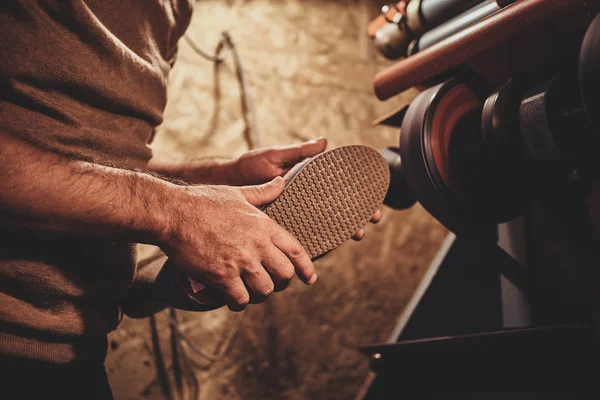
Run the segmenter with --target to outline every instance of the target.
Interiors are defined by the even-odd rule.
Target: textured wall
[[[159,313],[154,320],[124,320],[119,329],[112,334],[107,366],[116,399],[140,399],[189,398],[195,381],[200,387],[200,399],[352,399],[368,372],[367,359],[358,352],[359,345],[387,340],[398,317],[444,237],[446,231],[420,207],[415,205],[411,210],[400,212],[384,209],[384,222],[367,228],[367,236],[362,243],[348,243],[316,263],[320,279],[314,287],[308,288],[295,281],[287,291],[273,295],[265,304],[249,307],[230,352],[221,361],[209,362],[185,349],[193,364],[188,369],[172,351],[168,312]],[[261,146],[293,143],[321,136],[327,137],[331,147],[360,143],[379,148],[397,144],[398,132],[394,129],[372,126],[372,121],[398,104],[410,101],[410,93],[383,104],[376,100],[371,89],[373,77],[387,63],[375,55],[365,34],[366,27],[380,3],[355,0],[343,1],[302,1],[296,0],[198,1],[190,32],[205,49],[214,49],[222,30],[229,30],[246,68],[256,107],[256,119]],[[182,40],[177,64],[171,76],[167,111],[153,147],[155,151],[188,157],[235,156],[247,150],[243,137],[244,125],[240,115],[238,84],[230,60],[220,68],[220,100],[214,99],[215,77],[213,65],[199,57]],[[202,351],[211,353],[219,350],[240,316],[223,309],[201,314],[177,312],[180,328]],[[162,357],[156,358],[156,342]],[[151,337],[154,324],[156,341]],[[170,382],[165,390],[164,379]],[[142,248],[144,254],[153,250]]]

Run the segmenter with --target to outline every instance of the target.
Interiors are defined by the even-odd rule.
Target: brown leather
[[[370,22],[367,28],[367,30],[369,37],[374,38],[377,31],[387,24],[389,22],[381,15]],[[405,16],[406,5],[407,1],[403,0],[395,4]],[[391,21],[398,12],[393,8],[387,13],[387,16]]]
[[[374,88],[377,97],[381,100],[385,100],[413,86],[422,84],[426,81],[468,60],[478,54],[501,44],[511,38],[518,37],[529,29],[543,30],[547,31],[552,29],[552,22],[562,19],[571,12],[583,9],[597,7],[591,5],[589,0],[572,0],[568,1],[552,0],[521,0],[508,6],[495,14],[427,49],[403,60],[378,74],[375,79]]]

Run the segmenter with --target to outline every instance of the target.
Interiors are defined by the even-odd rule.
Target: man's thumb
[[[270,203],[279,197],[283,191],[284,187],[284,179],[278,176],[270,182],[260,185],[241,187],[242,193],[248,202],[254,206],[258,206]]]

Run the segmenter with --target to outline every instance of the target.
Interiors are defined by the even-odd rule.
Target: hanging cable
[[[222,57],[221,59],[218,54],[211,55],[204,51],[194,40],[187,31],[184,35],[186,42],[190,45],[194,52],[202,57],[207,60],[219,64],[225,61]]]
[[[240,93],[240,102],[242,115],[245,125],[245,137],[249,149],[251,150],[260,146],[257,127],[256,126],[256,114],[253,100],[248,86],[246,73],[244,69],[236,47],[233,42],[229,33],[225,31],[222,34],[222,41],[231,51],[236,69],[236,75],[239,83]]]
[[[231,50],[232,58],[234,63],[236,76],[239,83],[241,112],[245,127],[244,132],[244,138],[248,144],[248,148],[251,150],[260,146],[258,131],[256,124],[256,111],[247,80],[247,75],[240,58],[239,54],[230,34],[226,31],[222,31],[221,37],[214,55],[209,54],[197,45],[189,33],[184,34],[186,40],[196,54],[207,60],[219,65],[224,63],[226,59],[221,56],[222,50],[227,49]]]
[[[184,377],[191,382],[193,387],[192,398],[194,400],[198,400],[200,393],[200,386],[196,376],[195,376],[193,367],[183,347],[182,334],[178,327],[176,310],[170,307],[169,312],[169,324],[171,333],[172,353],[175,358],[174,360],[174,369],[176,365],[175,360],[177,357],[181,360],[180,367],[181,367],[179,379],[175,380],[182,385],[182,378]]]

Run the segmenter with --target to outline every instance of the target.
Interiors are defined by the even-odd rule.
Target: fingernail
[[[313,285],[317,280],[317,275],[316,273],[311,276],[311,277],[307,282],[308,285]]]
[[[272,183],[275,185],[280,185],[285,180],[280,176],[278,176],[274,179],[273,179]]]
[[[309,143],[313,144],[325,139],[324,137],[320,137],[309,141]]]

